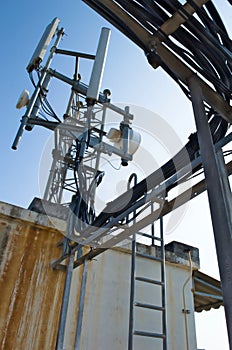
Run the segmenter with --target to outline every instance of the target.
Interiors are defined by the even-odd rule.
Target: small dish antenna
[[[16,107],[17,109],[21,109],[23,107],[28,106],[30,100],[29,96],[29,92],[27,90],[23,90],[23,91],[20,96],[17,102]]]

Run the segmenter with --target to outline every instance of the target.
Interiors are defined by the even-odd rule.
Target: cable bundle
[[[195,15],[191,16],[185,11],[181,3],[176,0],[133,0],[101,1],[83,0],[104,17],[141,48],[145,53],[150,62],[152,53],[148,48],[146,42],[142,40],[132,28],[127,25],[126,19],[128,15],[140,25],[148,34],[161,36],[163,44],[170,50],[195,73],[196,73],[207,83],[229,104],[231,98],[232,82],[231,76],[232,68],[232,44],[222,20],[212,2],[208,1],[204,6],[200,7],[192,0],[187,1],[195,9]],[[93,221],[93,226],[103,226],[113,217],[117,216],[141,198],[145,198],[147,192],[172,176],[180,169],[193,161],[199,151],[199,147],[196,133],[190,135],[188,143],[171,159],[159,169],[125,193],[106,206],[105,210]],[[205,104],[208,120],[214,143],[224,137],[228,128],[228,123],[217,113],[209,105]],[[185,18],[185,22],[168,37],[162,30],[162,25],[177,12]],[[179,85],[188,98],[191,98],[189,89],[165,63],[160,60],[159,64]],[[166,191],[165,195],[174,185],[173,183]],[[197,171],[200,167],[196,167],[193,172]]]
[[[99,1],[83,0],[92,7],[113,24],[135,43],[144,50],[145,54],[149,56],[150,53],[147,47],[147,43],[142,41],[135,31],[126,26],[126,18],[120,18],[119,13],[113,13],[117,5],[127,15],[134,20],[151,35],[162,35],[162,42],[182,60],[194,71],[199,73],[207,81],[213,84],[216,91],[222,95],[228,102],[231,97],[231,82],[232,59],[231,54],[232,48],[232,44],[225,27],[216,9],[211,1],[206,2],[204,6],[200,7],[192,0],[187,1],[195,10],[195,16],[190,16],[184,9],[183,5],[177,0],[136,0]],[[178,13],[186,21],[168,37],[162,30],[162,25],[176,13]],[[179,83],[180,83],[173,72],[161,62],[161,66]],[[184,92],[188,94],[186,86]],[[115,6],[111,7],[110,3]]]

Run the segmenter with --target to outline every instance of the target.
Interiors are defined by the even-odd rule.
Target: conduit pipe
[[[187,285],[192,278],[192,265],[191,252],[192,251],[188,250],[188,257],[189,261],[190,271],[189,275],[183,285],[182,289],[183,307],[182,311],[184,315],[185,330],[186,344],[186,350],[189,350],[189,342],[188,327],[187,314],[189,314],[189,310],[186,307],[186,302],[185,289]]]

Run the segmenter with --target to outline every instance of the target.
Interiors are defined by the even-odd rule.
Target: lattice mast
[[[122,109],[110,103],[110,92],[107,88],[101,93],[100,91],[110,35],[110,29],[102,28],[96,55],[65,50],[57,48],[64,33],[64,28],[59,29],[59,19],[55,18],[47,27],[27,67],[28,72],[35,88],[31,98],[29,98],[28,93],[24,91],[20,97],[17,108],[26,107],[26,111],[23,117],[17,134],[13,143],[12,148],[16,150],[23,134],[24,130],[32,130],[35,125],[42,126],[54,132],[54,148],[52,152],[53,160],[43,198],[48,201],[67,205],[71,204],[72,210],[80,222],[79,230],[91,222],[95,216],[94,209],[96,188],[102,180],[104,173],[99,170],[101,156],[103,152],[107,158],[113,154],[121,158],[121,164],[125,166],[132,160],[132,156],[140,142],[134,142],[133,138],[135,134],[130,126],[134,116],[130,113],[129,107]],[[47,99],[49,85],[52,78],[58,79],[71,87],[71,92],[63,118],[57,116]],[[64,55],[75,58],[75,68],[73,80],[50,67],[55,55]],[[92,60],[93,64],[89,85],[84,84],[79,73],[79,59]],[[106,127],[106,121],[108,110],[120,118],[118,130],[114,128],[107,134]],[[51,48],[44,66],[42,66],[47,49],[51,44],[54,39],[54,44]],[[38,81],[35,85],[33,74],[38,74]],[[133,141],[133,151],[130,146]]]

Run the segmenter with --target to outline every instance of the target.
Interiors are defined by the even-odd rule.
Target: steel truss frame
[[[75,350],[79,349],[82,318],[84,306],[84,299],[88,266],[88,262],[109,249],[125,240],[132,239],[132,244],[136,238],[141,237],[151,239],[151,234],[144,233],[144,229],[171,212],[175,209],[204,192],[208,184],[205,178],[192,186],[191,191],[187,190],[169,201],[160,197],[156,197],[153,192],[149,197],[146,194],[146,205],[153,210],[148,215],[143,218],[138,217],[136,223],[134,219],[131,225],[126,222],[121,225],[122,219],[127,219],[129,214],[133,214],[137,208],[141,208],[139,204],[133,206],[118,217],[111,220],[109,224],[104,227],[91,230],[92,233],[86,234],[85,239],[82,238],[82,243],[76,243],[78,237],[69,237],[74,239],[69,246],[69,250],[62,254],[61,257],[52,263],[52,268],[66,271],[66,280],[64,290],[63,300],[58,337],[57,350],[62,349],[62,345],[64,341],[64,330],[66,322],[67,313],[68,297],[70,292],[72,275],[73,270],[83,264],[85,267],[83,272],[81,288],[81,297],[79,303],[79,312],[77,321],[76,344]],[[226,253],[226,260],[222,261],[224,266],[231,262],[231,240],[227,231],[225,245],[216,252],[224,259]],[[232,134],[230,134],[212,148],[216,158],[221,159],[222,146],[232,141]],[[220,172],[223,173],[226,182],[228,176],[232,174],[232,161],[229,161],[224,168],[220,168]],[[217,231],[219,241],[225,238],[225,233],[221,230],[221,219],[215,218],[215,224],[220,227]],[[227,282],[227,288],[223,290],[226,295],[227,300],[231,298],[231,285],[230,278]],[[194,163],[199,165],[203,163],[200,156]],[[227,321],[230,320],[230,305],[227,309]],[[230,224],[228,220],[223,222],[223,229]],[[214,191],[214,181],[212,181],[210,191]],[[212,164],[209,162],[210,171],[212,171]],[[230,324],[227,332],[230,336]],[[227,279],[226,272],[223,277]],[[158,203],[158,209],[154,202]],[[67,265],[64,264],[67,258]],[[62,244],[65,244],[65,238]],[[220,205],[222,199],[220,197]],[[223,211],[223,207],[219,210]]]

